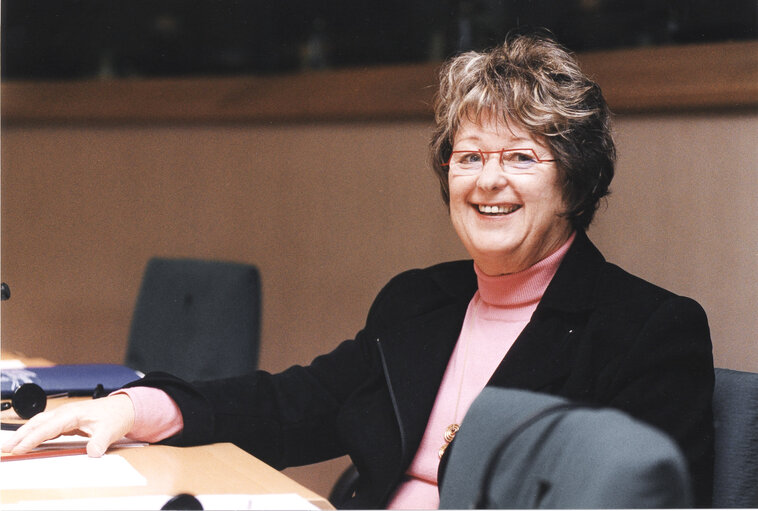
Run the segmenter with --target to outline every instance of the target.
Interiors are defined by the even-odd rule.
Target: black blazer
[[[189,384],[163,373],[153,373],[133,384],[160,387],[176,401],[184,417],[184,431],[166,442],[180,446],[230,441],[277,468],[307,464],[349,454],[360,473],[360,484],[352,504],[360,508],[383,507],[401,479],[420,442],[446,366],[460,332],[466,308],[478,285],[472,261],[458,261],[403,273],[390,281],[372,304],[364,330],[306,367],[295,366],[275,375],[262,371],[243,377]],[[709,506],[712,482],[713,434],[711,403],[714,379],[711,341],[705,313],[695,301],[675,295],[631,275],[606,261],[582,231],[578,233],[531,319],[489,381],[489,385],[526,389],[621,409],[671,435],[684,451],[693,477],[697,504]]]

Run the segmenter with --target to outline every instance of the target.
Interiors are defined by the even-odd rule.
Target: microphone
[[[3,402],[0,409],[6,410],[12,407],[20,418],[24,419],[28,419],[41,412],[46,408],[47,400],[47,396],[43,389],[38,385],[34,383],[26,383],[15,389],[11,402]]]
[[[69,393],[65,392],[56,394],[47,395],[45,391],[39,385],[29,382],[21,385],[14,392],[11,400],[0,403],[0,410],[4,411],[12,408],[21,419],[28,419],[45,410],[47,404],[47,400],[51,398],[68,397]],[[97,384],[92,395],[93,400],[108,396],[102,384]],[[2,423],[2,429],[17,429],[15,424],[8,424]]]
[[[161,508],[161,510],[203,510],[202,503],[193,495],[186,493],[180,493],[167,501]]]

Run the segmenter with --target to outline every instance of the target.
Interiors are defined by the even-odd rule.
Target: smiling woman
[[[431,147],[434,168],[455,229],[473,260],[447,262],[398,274],[379,293],[360,331],[331,352],[277,374],[260,371],[234,379],[186,382],[165,373],[154,373],[85,408],[73,405],[34,418],[2,448],[23,453],[48,436],[85,423],[99,449],[126,430],[134,439],[188,445],[231,441],[277,468],[308,464],[349,454],[360,476],[350,502],[334,503],[357,508],[436,508],[439,504],[438,473],[444,474],[448,451],[471,403],[486,385],[526,389],[622,411],[671,435],[688,460],[697,505],[710,504],[713,447],[711,411],[713,366],[707,320],[699,304],[641,280],[607,262],[585,233],[614,174],[615,151],[606,104],[598,86],[581,72],[573,56],[547,35],[513,35],[489,52],[460,54],[443,68]]]
[[[514,39],[507,47],[485,54],[469,52],[451,61],[441,72],[442,79],[436,107],[437,127],[432,144],[432,160],[441,185],[444,201],[449,205],[454,228],[481,270],[488,274],[502,274],[522,271],[554,252],[567,240],[574,229],[586,229],[593,217],[599,201],[607,192],[614,171],[615,150],[610,130],[610,114],[598,86],[585,77],[574,60],[565,58],[565,52],[560,47]],[[500,165],[488,164],[484,154],[499,153]]]

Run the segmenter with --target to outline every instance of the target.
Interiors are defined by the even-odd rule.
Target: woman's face
[[[489,275],[514,273],[525,269],[545,258],[563,245],[573,232],[570,222],[560,214],[565,210],[562,192],[558,183],[558,173],[555,161],[538,163],[527,173],[512,174],[503,170],[497,154],[488,155],[481,173],[473,175],[461,175],[449,170],[450,213],[453,225],[468,252],[482,271]],[[491,116],[483,115],[479,124],[463,119],[453,141],[453,151],[468,150],[495,151],[516,148],[532,148],[540,160],[554,158],[546,146],[514,123],[505,124]]]

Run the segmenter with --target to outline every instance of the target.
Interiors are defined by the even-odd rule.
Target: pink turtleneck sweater
[[[445,442],[443,436],[446,429],[452,423],[460,424],[468,408],[487,382],[529,320],[574,238],[573,234],[560,249],[528,269],[518,273],[498,276],[485,275],[475,264],[478,288],[468,307],[460,335],[447,367],[420,445],[403,481],[396,490],[388,505],[388,509],[436,509],[440,503],[437,485],[438,451]],[[132,399],[135,410],[135,421],[128,437],[137,441],[157,442],[181,431],[183,422],[180,410],[164,391],[147,387],[134,387],[117,391],[126,394]]]

